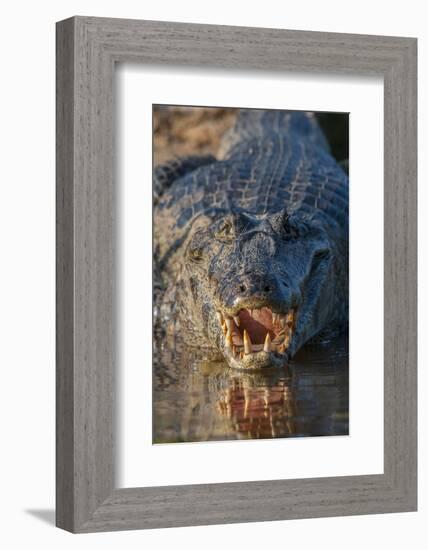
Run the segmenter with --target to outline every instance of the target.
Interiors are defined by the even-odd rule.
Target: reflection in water
[[[153,376],[154,386],[153,390],[154,404],[153,443],[239,439],[275,438],[348,434],[348,344],[344,337],[325,345],[310,345],[302,349],[296,356],[288,369],[277,369],[253,372],[233,371],[223,363],[202,361],[193,358],[177,344],[170,343],[165,349],[157,350]]]

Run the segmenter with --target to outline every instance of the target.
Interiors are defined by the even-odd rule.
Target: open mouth
[[[296,309],[292,308],[286,314],[273,312],[268,306],[252,309],[242,308],[232,316],[218,310],[217,316],[223,332],[225,351],[235,366],[245,368],[249,367],[253,368],[279,362],[273,361],[273,357],[284,360],[291,342],[296,323]]]

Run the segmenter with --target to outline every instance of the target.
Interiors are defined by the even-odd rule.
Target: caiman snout
[[[237,311],[242,308],[255,308],[265,305],[274,309],[279,312],[286,312],[290,309],[298,304],[299,300],[287,283],[281,280],[274,274],[269,274],[248,273],[237,276],[232,282],[225,277],[222,283],[219,287],[219,302],[224,309],[232,311]]]
[[[279,281],[274,277],[266,275],[259,275],[249,274],[241,277],[235,285],[235,298],[234,302],[245,301],[251,299],[262,302],[274,302],[278,303],[283,301],[285,297]]]
[[[219,287],[220,291],[217,304],[217,318],[223,334],[222,341],[222,349],[229,363],[236,368],[259,368],[277,365],[283,365],[287,358],[288,350],[292,341],[297,321],[299,300],[286,282],[281,280],[276,274],[263,272],[245,272],[235,276],[232,280],[225,275]]]

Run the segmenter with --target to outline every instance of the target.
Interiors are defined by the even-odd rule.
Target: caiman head
[[[204,327],[204,332],[212,347],[217,348],[231,367],[241,369],[252,369],[286,365],[289,359],[304,343],[323,329],[330,319],[335,301],[334,255],[328,235],[319,224],[307,222],[299,213],[289,215],[285,210],[262,215],[254,214],[242,210],[210,217],[209,222],[194,228],[187,242],[181,280],[185,287],[186,315],[191,323]]]

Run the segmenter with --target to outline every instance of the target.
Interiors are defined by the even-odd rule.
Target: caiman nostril
[[[264,280],[261,278],[253,277],[247,281],[241,282],[237,284],[236,288],[236,292],[242,296],[249,294],[250,295],[261,293],[265,295],[272,295],[276,289],[275,284],[273,284],[269,281]]]

